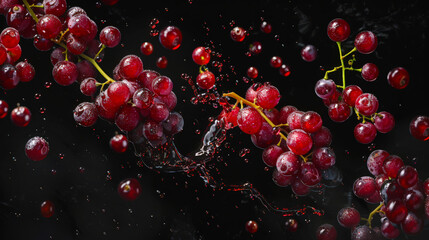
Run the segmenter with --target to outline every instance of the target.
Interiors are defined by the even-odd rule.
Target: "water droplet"
[[[245,148],[241,149],[241,150],[239,154],[240,157],[243,157],[249,153],[250,153],[250,149],[246,148]]]
[[[36,100],[40,99],[41,95],[40,93],[36,93],[34,96],[34,97]]]
[[[64,159],[65,155],[63,153],[59,153],[61,154],[58,154],[58,156],[60,160]]]
[[[46,112],[46,108],[42,107],[41,109],[40,107],[40,113],[43,114]]]
[[[56,175],[57,171],[54,169],[52,169],[51,172],[52,175]]]
[[[51,82],[45,82],[44,86],[46,87],[44,88],[49,88],[53,85],[52,84]]]

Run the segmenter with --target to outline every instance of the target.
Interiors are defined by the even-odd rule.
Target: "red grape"
[[[122,134],[117,134],[111,138],[109,142],[110,147],[116,152],[118,153],[122,153],[126,151],[128,146],[128,141],[127,137]]]
[[[121,197],[126,200],[131,201],[135,200],[141,193],[141,186],[137,179],[132,178],[128,178],[120,182],[117,189],[118,192]]]
[[[344,20],[340,18],[336,18],[329,23],[327,28],[327,32],[328,36],[332,41],[339,42],[345,41],[349,36],[350,34],[350,27],[348,23]]]
[[[25,146],[25,153],[28,158],[34,161],[39,161],[45,159],[49,152],[49,145],[47,141],[44,138],[36,136],[28,140]]]
[[[260,129],[262,125],[263,120],[261,116],[258,111],[253,108],[249,107],[248,107],[241,109],[237,116],[237,122],[239,127],[244,133],[249,134],[253,134],[257,133]]]
[[[378,43],[377,38],[372,31],[362,31],[357,35],[355,39],[354,44],[358,52],[362,53],[363,54],[369,54],[373,52],[376,48]]]
[[[170,50],[175,50],[179,48],[182,42],[182,34],[178,27],[172,26],[168,26],[161,31],[159,35],[159,40],[162,46]]]
[[[425,116],[417,116],[411,120],[409,127],[409,131],[411,135],[415,138],[419,140],[425,141],[429,139],[429,117]]]
[[[210,50],[207,49],[203,47],[198,47],[196,48],[195,48],[192,54],[192,58],[195,63],[199,65],[207,65],[210,61]]]
[[[409,74],[407,70],[401,67],[397,67],[389,71],[388,75],[387,76],[388,83],[393,87],[397,89],[402,89],[406,87],[409,83]]]
[[[230,31],[230,35],[232,39],[233,40],[237,42],[242,42],[244,39],[246,35],[246,31],[242,28],[240,27],[236,27],[234,28]]]

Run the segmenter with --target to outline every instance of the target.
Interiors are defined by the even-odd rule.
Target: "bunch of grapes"
[[[339,51],[341,65],[331,70],[326,71],[325,76],[316,83],[315,88],[316,95],[322,99],[324,103],[328,108],[328,116],[335,122],[344,122],[355,112],[358,119],[363,121],[354,128],[354,135],[357,141],[363,144],[371,143],[375,139],[377,132],[384,133],[390,132],[395,127],[395,120],[392,114],[386,111],[378,112],[379,102],[375,95],[368,93],[364,93],[360,87],[356,85],[346,85],[345,71],[355,71],[360,72],[363,79],[370,82],[374,81],[378,78],[379,70],[375,64],[371,63],[367,63],[361,68],[354,68],[353,65],[356,60],[354,55],[345,65],[345,58],[349,56],[356,51],[362,54],[369,54],[375,51],[378,42],[375,34],[370,31],[363,31],[357,34],[354,41],[354,47],[350,52],[343,54],[341,46],[341,42],[345,41],[350,36],[350,28],[348,23],[342,19],[338,18],[331,21],[328,25],[327,34],[331,40],[337,43]],[[409,82],[409,77],[408,72],[403,68],[399,67],[391,70],[387,77],[390,84],[397,89],[401,89],[407,86]],[[338,70],[342,70],[342,84],[338,85],[331,79],[327,75]]]
[[[35,70],[33,66],[26,60],[16,63],[21,56],[22,52],[21,48],[19,44],[20,38],[20,34],[18,30],[12,27],[8,27],[3,29],[0,35],[0,87],[6,90],[12,89],[16,87],[19,82],[28,82],[33,79],[35,74]]]
[[[245,133],[251,135],[251,141],[257,147],[263,149],[262,159],[267,166],[276,168],[273,173],[273,181],[278,185],[284,187],[290,185],[295,194],[301,196],[308,194],[311,188],[318,186],[322,179],[323,172],[332,167],[335,163],[335,152],[329,147],[332,140],[332,136],[328,128],[322,126],[322,120],[319,114],[313,111],[302,112],[293,106],[285,106],[278,110],[275,108],[279,102],[281,97],[278,89],[274,86],[268,83],[262,84],[256,83],[247,89],[245,99],[234,93],[228,93],[223,95],[238,100],[231,109],[226,108],[222,115],[226,122],[232,127],[237,126]],[[248,107],[243,107],[244,103]]]
[[[353,190],[355,195],[372,204],[379,203],[379,206],[365,219],[368,224],[358,226],[361,220],[359,212],[355,209],[350,207],[341,209],[338,214],[338,222],[344,227],[353,228],[352,236],[352,240],[370,239],[367,236],[376,235],[381,235],[386,239],[393,239],[398,237],[402,232],[407,235],[419,233],[423,227],[424,219],[429,217],[429,178],[424,182],[420,180],[416,169],[408,165],[404,165],[403,161],[399,156],[391,155],[386,150],[375,150],[369,156],[367,162],[368,171],[375,177],[364,176],[357,179],[354,183]],[[381,226],[378,228],[372,228],[372,219],[377,212],[381,216],[380,220]]]

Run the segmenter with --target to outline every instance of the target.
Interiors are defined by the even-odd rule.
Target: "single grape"
[[[292,181],[291,188],[292,190],[295,195],[300,196],[304,196],[308,194],[310,190],[310,187],[306,185],[302,182],[298,176]]]
[[[164,129],[164,133],[168,135],[174,135],[182,131],[183,130],[184,122],[182,115],[176,112],[171,112],[169,116],[162,124]]]
[[[313,143],[312,139],[310,135],[304,131],[300,129],[295,129],[290,132],[287,138],[287,145],[291,151],[297,155],[303,155],[307,153],[312,149]]]
[[[372,63],[365,63],[367,64],[363,65],[361,72],[361,75],[363,79],[369,82],[375,81],[377,78],[379,74],[379,70],[377,66],[378,65],[376,65]]]
[[[121,33],[119,29],[113,26],[107,26],[101,30],[99,36],[100,42],[106,46],[107,47],[112,48],[116,46],[120,43],[121,39]]]
[[[65,13],[67,9],[67,5],[66,0],[43,0],[43,9],[45,14],[52,14],[58,17],[59,17]]]
[[[402,221],[401,226],[402,229],[404,233],[409,235],[418,233],[419,232],[422,230],[424,221],[418,216],[414,213],[412,212],[408,212],[408,213],[404,220]]]
[[[73,113],[74,119],[78,124],[82,126],[87,127],[93,126],[96,122],[98,118],[98,111],[96,106],[94,103],[86,102],[81,102],[75,109]]]
[[[415,138],[419,140],[425,141],[429,139],[429,117],[427,116],[417,116],[411,120],[409,127],[409,131],[411,135]]]
[[[285,77],[288,77],[291,73],[290,67],[288,65],[284,64],[282,64],[279,69],[280,76],[281,75]]]
[[[321,180],[321,176],[320,172],[313,162],[307,161],[309,162],[302,162],[301,165],[299,173],[299,177],[303,183],[304,184],[310,187],[312,187],[318,184]]]
[[[162,125],[158,122],[157,122],[150,120],[148,121],[146,121],[143,126],[143,134],[145,138],[151,141],[153,141],[160,140],[163,136],[163,129]]]
[[[42,202],[42,203],[40,207],[41,215],[46,218],[49,218],[53,216],[54,212],[54,204],[50,201],[49,200]]]
[[[342,42],[346,40],[349,36],[350,34],[350,27],[348,23],[344,20],[340,18],[336,18],[329,23],[327,29],[327,34],[329,38],[333,41],[338,42]]]
[[[0,66],[0,86],[5,89],[8,90],[12,89],[16,87],[20,81],[20,80],[17,69],[12,65],[7,63]]]
[[[421,191],[414,189],[408,189],[405,193],[403,199],[403,201],[408,209],[414,212],[416,212],[420,210],[424,205],[425,197]]]
[[[258,77],[258,69],[252,66],[253,67],[249,67],[247,71],[247,76],[252,79],[254,79]]]
[[[48,39],[52,39],[54,38],[60,33],[62,26],[61,20],[56,16],[51,14],[48,14],[43,16],[43,17],[39,19],[36,26],[37,32],[39,34],[44,38]]]
[[[383,174],[383,164],[386,159],[389,155],[389,154],[387,151],[383,150],[374,150],[369,156],[367,160],[367,167],[370,172],[375,176],[380,176],[378,175]]]
[[[376,114],[376,115],[374,118],[374,124],[377,130],[382,133],[386,133],[391,131],[394,128],[395,124],[395,120],[392,114],[384,111]]]
[[[383,236],[384,237],[388,239],[394,239],[400,236],[400,230],[395,226],[397,225],[393,223],[387,219],[386,219],[382,222],[381,227],[381,232]]]
[[[33,66],[25,60],[20,62],[15,65],[16,70],[21,82],[27,82],[31,81],[34,78],[35,74],[35,70]]]
[[[279,141],[279,137],[273,129],[267,122],[263,122],[261,127],[259,131],[258,132],[251,135],[251,140],[253,144],[257,147],[262,149],[267,147]]]
[[[28,158],[34,161],[39,161],[45,159],[49,152],[49,145],[47,141],[44,138],[36,136],[28,140],[25,146],[25,153]]]
[[[315,46],[311,45],[306,45],[301,51],[301,57],[304,61],[309,62],[311,62],[315,60],[317,56],[317,50]]]
[[[192,54],[192,58],[195,63],[199,65],[207,65],[210,61],[210,50],[203,47],[199,47],[195,48]]]
[[[393,87],[397,89],[402,89],[406,87],[409,83],[409,74],[407,70],[401,67],[397,67],[391,70],[390,70],[387,76],[388,83]]]
[[[91,24],[92,26],[91,19],[85,14],[75,14],[75,15],[69,18],[67,22],[67,25],[70,32],[71,33],[77,37],[81,37],[88,36],[91,34]]]
[[[107,90],[107,94],[109,97],[112,105],[119,106],[120,106],[127,102],[132,96],[128,87],[124,82],[117,81],[110,84]]]
[[[414,186],[418,183],[419,180],[417,170],[414,168],[410,166],[404,166],[400,169],[399,170],[397,176],[397,180],[400,186],[406,189],[410,188]]]
[[[149,42],[143,42],[140,47],[140,50],[142,54],[147,56],[152,54],[153,52],[153,45]]]
[[[291,176],[298,174],[300,167],[300,162],[299,157],[290,151],[288,151],[283,153],[277,158],[276,163],[276,168],[279,173],[279,174]]]
[[[336,158],[335,153],[331,148],[325,147],[314,149],[312,157],[312,161],[318,169],[323,170],[327,169],[331,167],[335,164]]]
[[[213,88],[214,85],[216,81],[216,79],[215,75],[211,72],[207,70],[203,72],[198,75],[196,81],[197,85],[203,89],[207,90]]]
[[[3,30],[0,35],[0,39],[1,45],[2,43],[5,48],[11,48],[16,47],[19,43],[20,39],[20,35],[18,31],[14,28],[10,27],[8,27],[4,29]]]
[[[336,85],[334,81],[329,79],[319,79],[315,86],[315,92],[317,96],[323,99],[327,99],[328,98],[333,94],[336,89]]]
[[[120,60],[119,67],[119,71],[120,75],[126,79],[134,79],[138,77],[141,73],[143,70],[143,65],[142,61],[138,56],[134,55],[128,55],[124,57]]]
[[[335,122],[343,122],[345,121],[351,116],[352,112],[350,106],[344,102],[340,102],[338,103],[334,103],[329,105],[328,112],[328,116]]]
[[[26,107],[22,106],[20,106],[13,109],[10,116],[11,116],[11,120],[13,124],[19,127],[24,127],[28,125],[31,119],[31,114],[30,110]]]
[[[253,108],[249,107],[248,107],[241,109],[237,117],[237,122],[239,127],[244,133],[249,134],[253,134],[258,132],[262,125],[263,120],[261,116],[258,112],[258,111]]]
[[[343,90],[342,94],[342,98],[344,102],[353,107],[355,106],[356,100],[363,92],[359,86],[355,85],[349,85]]]
[[[173,83],[171,79],[165,76],[159,76],[161,77],[157,77],[153,82],[152,87],[154,93],[160,95],[169,95],[173,88]]]
[[[404,190],[403,188],[399,186],[399,184],[394,180],[386,180],[381,187],[380,194],[384,202],[386,203],[390,200],[399,200],[403,198]]]
[[[240,42],[242,42],[244,39],[246,35],[246,31],[242,28],[240,27],[236,27],[234,28],[230,31],[230,35],[233,41]]]
[[[122,180],[119,184],[117,190],[119,195],[124,199],[130,201],[136,200],[141,193],[141,191],[142,191],[140,183],[136,179],[132,178],[127,178],[129,179]]]
[[[161,122],[166,120],[169,116],[170,112],[167,106],[167,105],[162,102],[157,102],[155,101],[150,108],[150,118],[155,121],[157,122]]]
[[[76,81],[78,77],[78,71],[77,66],[73,63],[69,61],[58,61],[53,68],[52,73],[54,80],[59,84],[63,86],[67,86],[70,85]]]
[[[369,31],[361,31],[356,37],[354,41],[354,44],[358,52],[362,53],[363,54],[369,54],[373,52],[376,49],[378,42],[377,38],[373,32]]]
[[[281,57],[277,56],[273,56],[270,60],[270,63],[271,67],[276,68],[280,68],[278,67],[282,66],[283,61],[282,61]]]
[[[267,166],[272,167],[276,166],[277,162],[277,160],[282,153],[284,153],[284,150],[280,147],[274,144],[273,145],[266,147],[263,151],[262,155],[262,159]]]
[[[258,105],[265,109],[271,109],[275,107],[278,103],[280,100],[281,96],[279,91],[276,87],[271,85],[268,85],[263,87],[257,91],[256,102]]]
[[[116,152],[118,153],[122,153],[126,151],[128,146],[128,140],[126,136],[122,134],[117,134],[111,138],[109,142],[110,148]]]
[[[258,228],[258,224],[254,221],[250,220],[251,221],[246,222],[245,227],[246,231],[247,231],[252,234],[257,232]]]
[[[179,28],[178,28],[174,26],[168,26],[161,31],[159,35],[159,40],[162,46],[167,49],[171,50],[175,50],[179,48],[182,42],[182,34]]]
[[[377,134],[377,131],[375,125],[370,122],[367,122],[363,123],[358,123],[354,129],[354,133],[355,139],[359,142],[363,144],[367,144],[372,142],[375,138]]]
[[[158,58],[156,62],[156,66],[161,69],[165,69],[166,68],[168,64],[168,59],[164,56],[162,56]]]
[[[373,236],[373,231],[366,225],[359,225],[352,230],[351,240],[372,240]]]
[[[323,123],[322,120],[321,116],[317,113],[313,111],[307,111],[309,112],[305,112],[301,117],[301,129],[307,132],[308,133],[313,133],[319,131],[321,128]]]
[[[336,240],[337,238],[337,232],[334,226],[330,224],[323,224],[317,228],[316,233],[317,240]]]
[[[322,127],[318,132],[316,132],[311,134],[313,141],[313,145],[315,148],[326,147],[330,146],[332,141],[332,135],[329,129],[323,126]]]
[[[389,200],[389,201],[386,206],[385,213],[387,218],[392,222],[397,224],[402,222],[404,220],[408,213],[407,207],[405,205],[401,200],[393,199],[395,200]]]
[[[134,129],[138,124],[140,120],[140,116],[139,112],[137,108],[128,104],[124,104],[119,110],[116,115],[115,122],[115,123],[121,130],[126,131],[130,131]]]
[[[96,83],[97,85],[97,82],[95,78],[90,77],[83,80],[80,85],[80,89],[82,93],[83,94],[87,96],[93,96],[95,93],[97,88]]]
[[[42,51],[47,51],[51,49],[53,47],[54,43],[50,40],[42,37],[42,36],[38,34],[34,37],[33,44],[34,46],[37,50]]]
[[[272,29],[272,28],[271,24],[267,23],[269,22],[263,21],[260,26],[260,30],[264,33],[268,34],[271,33]]]
[[[378,100],[373,94],[367,93],[363,93],[357,97],[355,102],[355,106],[359,113],[365,115],[365,116],[369,116],[373,114],[377,111],[379,105]]]
[[[383,171],[386,175],[388,177],[393,179],[397,177],[399,171],[404,165],[403,161],[399,156],[393,155],[389,155],[385,160],[383,164]]]
[[[359,211],[352,207],[345,207],[347,208],[343,208],[338,212],[337,216],[337,220],[340,225],[346,228],[351,228],[356,226],[360,224],[361,219]]]
[[[9,109],[9,106],[7,102],[3,100],[0,100],[0,119],[4,118],[4,116],[5,118],[7,114]]]
[[[274,169],[272,177],[273,182],[278,186],[281,187],[285,187],[291,185],[294,178],[294,176],[290,175],[284,175],[278,172],[277,169]]]

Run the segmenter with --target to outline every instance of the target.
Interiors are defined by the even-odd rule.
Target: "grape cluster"
[[[416,234],[422,230],[424,219],[429,217],[429,179],[423,182],[419,178],[417,170],[409,165],[405,165],[403,161],[399,156],[391,155],[386,150],[375,150],[369,156],[367,162],[368,171],[375,177],[365,176],[359,178],[354,182],[353,191],[356,196],[363,199],[369,203],[381,203],[369,216],[367,220],[368,226],[364,225],[358,226],[360,222],[360,214],[355,208],[344,208],[339,211],[338,216],[338,221],[343,227],[354,228],[352,235],[352,240],[367,239],[360,236],[381,235],[386,239],[392,239],[396,238],[400,235],[401,231],[406,234]],[[373,228],[371,223],[373,216],[378,213],[381,217],[381,224],[380,228]]]
[[[363,31],[357,34],[354,41],[354,48],[348,53],[343,55],[341,47],[341,42],[345,41],[350,35],[350,28],[348,24],[345,20],[337,18],[328,23],[327,34],[329,38],[337,43],[339,50],[341,66],[335,68],[331,70],[326,71],[324,78],[320,79],[315,85],[315,94],[322,99],[324,103],[328,108],[328,116],[335,122],[344,122],[355,112],[358,119],[363,121],[357,124],[354,130],[355,139],[362,144],[366,144],[370,143],[375,139],[377,132],[384,133],[390,132],[395,127],[395,120],[392,114],[385,111],[377,112],[379,105],[377,97],[370,93],[364,93],[360,87],[356,85],[346,85],[345,70],[360,72],[363,79],[370,82],[374,81],[378,78],[379,70],[375,64],[371,63],[367,63],[361,68],[354,68],[353,65],[356,60],[354,54],[348,62],[348,66],[345,65],[345,58],[356,51],[362,54],[369,54],[376,50],[378,41],[374,33],[370,31]],[[388,76],[388,80],[391,85],[397,88],[404,88],[410,79],[405,69],[398,68],[391,71]],[[331,79],[327,75],[338,70],[342,70],[342,85],[338,85]]]
[[[21,48],[19,44],[20,38],[20,32],[16,29],[12,27],[8,27],[3,29],[0,35],[0,85],[3,89],[8,90],[15,88],[19,82],[28,82],[33,79],[35,74],[35,70],[33,66],[26,60],[17,62],[20,58],[22,54]]]
[[[251,135],[251,141],[257,147],[263,149],[262,159],[267,166],[276,168],[273,173],[273,181],[278,185],[283,187],[290,186],[295,194],[302,196],[308,194],[311,188],[318,186],[322,179],[323,172],[327,170],[335,164],[335,152],[329,147],[332,140],[332,136],[328,128],[322,126],[322,120],[319,114],[313,111],[302,112],[293,106],[285,106],[278,110],[275,108],[278,104],[281,96],[277,88],[268,83],[262,84],[256,83],[247,89],[245,100],[233,92],[223,95],[237,100],[236,104],[230,109],[225,109],[222,115],[226,122],[232,127],[237,126],[245,133]],[[243,108],[243,104],[249,105]],[[241,107],[237,107],[239,103]]]

